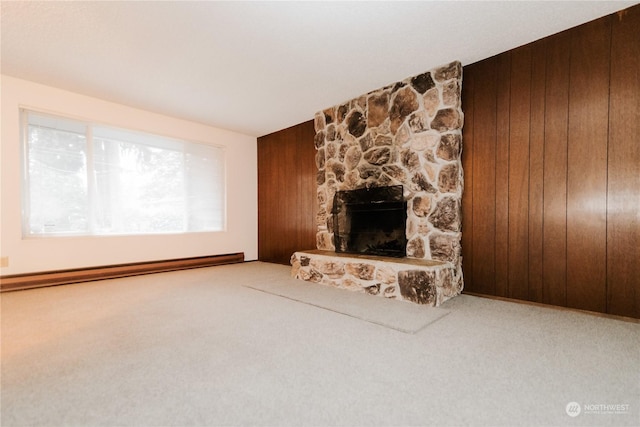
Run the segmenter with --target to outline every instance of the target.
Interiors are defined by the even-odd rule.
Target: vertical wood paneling
[[[315,248],[316,242],[315,238],[317,230],[315,222],[316,218],[317,202],[315,164],[316,149],[312,141],[315,131],[311,121],[305,126],[296,126],[296,141],[307,141],[305,142],[296,144],[296,154],[295,158],[296,172],[296,193],[298,196],[296,203],[297,213],[297,218],[305,218],[311,213],[311,219],[303,222],[304,226],[300,227],[296,224],[291,224],[296,233],[295,242],[304,242],[307,248]],[[314,173],[309,173],[309,165],[313,165]],[[307,161],[300,161],[303,157]]]
[[[474,109],[474,136],[475,140],[473,156],[473,168],[475,175],[473,182],[473,251],[472,255],[474,260],[472,273],[474,282],[474,291],[481,292],[495,293],[495,285],[495,168],[496,118],[496,70],[497,62],[494,58],[478,64],[477,71],[481,79],[477,79],[474,91],[474,105],[483,107]]]
[[[570,50],[571,33],[564,32],[546,39],[546,66],[544,159],[543,268],[543,303],[566,306],[566,218],[567,214],[566,197],[567,159],[568,101]]]
[[[306,141],[310,137],[309,144],[313,147],[305,146],[299,146],[299,156],[304,156],[308,161],[299,163],[300,171],[298,175],[300,178],[300,185],[298,194],[301,194],[299,217],[306,217],[311,213],[311,219],[305,222],[305,227],[298,229],[298,242],[303,242],[308,247],[315,248],[316,244],[317,222],[316,224],[318,207],[317,196],[316,149],[315,144],[311,143],[315,135],[315,131],[312,120],[308,125],[299,127],[298,141]],[[313,171],[309,173],[308,166],[313,164]]]
[[[610,38],[610,18],[597,20],[574,29],[571,46],[571,53],[569,98],[568,161],[567,202],[567,284],[567,306],[596,311],[606,311],[606,199],[608,116]]]
[[[531,99],[530,105],[531,111],[529,151],[529,183],[528,254],[529,258],[528,275],[528,299],[532,301],[543,302],[543,219],[544,185],[543,171],[544,165],[545,100],[546,72],[546,43],[537,43],[532,46]]]
[[[528,228],[529,204],[529,146],[531,113],[530,108],[531,84],[531,45],[512,50],[511,61],[511,88],[510,115],[509,144],[509,190],[508,194],[509,206],[509,283],[508,296],[513,298],[522,299],[528,299]]]
[[[640,5],[609,16],[465,67],[465,78],[462,101],[467,120],[463,132],[465,178],[463,251],[465,258],[465,280],[470,291],[640,318],[640,119]]]
[[[462,107],[464,112],[464,125],[463,148],[461,157],[464,177],[464,190],[462,196],[462,236],[461,241],[463,262],[462,263],[464,285],[465,289],[471,290],[475,288],[473,277],[473,195],[474,170],[473,166],[474,148],[473,144],[474,138],[474,103],[475,73],[465,68],[464,72],[461,98],[463,103]]]
[[[640,51],[640,7],[635,7],[626,12],[613,17],[612,34],[610,104],[608,158],[607,237],[607,292],[609,313],[640,318],[640,96]]]
[[[275,242],[269,242],[269,235],[272,231],[273,227],[277,225],[276,219],[278,214],[277,209],[277,198],[267,196],[278,184],[274,166],[271,162],[277,155],[275,143],[263,142],[258,141],[257,147],[258,169],[258,209],[259,213],[258,220],[258,259],[265,261],[270,261],[275,258],[274,254],[275,250]]]
[[[315,247],[316,190],[315,175],[316,174],[313,120],[275,133],[258,138],[258,257],[260,261],[288,264],[291,256],[297,250],[311,249]]]
[[[496,194],[495,207],[496,232],[495,237],[495,279],[496,295],[506,297],[508,293],[508,287],[509,227],[509,199],[503,195],[508,194],[509,178],[509,126],[511,67],[511,56],[509,52],[498,56],[497,80],[498,84],[497,91],[496,122],[497,130],[495,169],[496,173],[495,180],[495,190]]]

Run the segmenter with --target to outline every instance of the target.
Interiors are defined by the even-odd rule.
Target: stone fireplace
[[[453,62],[387,86],[317,113],[314,120],[317,173],[317,250],[295,253],[292,258],[293,275],[299,278],[399,299],[434,305],[460,293],[463,287],[461,249],[461,200],[463,188],[463,174],[461,160],[463,115],[461,106],[462,65],[458,62]],[[382,188],[402,188],[402,197],[399,201],[405,210],[405,245],[402,259],[382,259],[383,252],[376,252],[367,260],[366,250],[350,257],[352,251],[344,250],[345,242],[340,226],[354,229],[353,216],[348,224],[344,216],[349,200],[349,191],[365,193]],[[379,238],[366,235],[361,246],[374,245]],[[389,201],[387,215],[398,208]],[[384,227],[384,219],[370,219]]]

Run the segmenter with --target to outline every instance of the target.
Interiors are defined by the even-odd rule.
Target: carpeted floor
[[[421,305],[388,299],[356,292],[346,292],[345,290],[310,282],[305,282],[295,279],[284,280],[281,278],[276,280],[259,282],[245,285],[246,287],[289,299],[295,301],[356,318],[365,321],[407,333],[415,333],[449,313],[449,310],[439,307],[429,307],[429,309]]]
[[[416,308],[409,303],[381,300],[359,293],[363,301],[331,306],[333,294],[315,303],[305,291],[304,298],[292,298],[290,285],[307,283],[292,281],[287,266],[255,262],[7,293],[1,294],[1,426],[117,425],[130,426],[239,425],[284,426],[553,425],[640,425],[640,324],[569,311],[461,295],[438,308],[447,314],[413,329],[394,328],[404,315],[390,315],[380,302],[389,302],[389,313],[406,304],[408,312]]]

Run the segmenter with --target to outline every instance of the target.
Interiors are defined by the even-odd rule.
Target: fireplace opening
[[[407,203],[404,199],[402,185],[378,187],[336,192],[332,208],[335,251],[339,252],[398,257],[404,257],[406,253],[406,233]]]

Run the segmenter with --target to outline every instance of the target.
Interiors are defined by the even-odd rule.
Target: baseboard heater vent
[[[244,253],[228,254],[167,260],[144,262],[74,269],[0,276],[0,292],[12,291],[90,281],[170,271],[205,267],[244,262]]]

